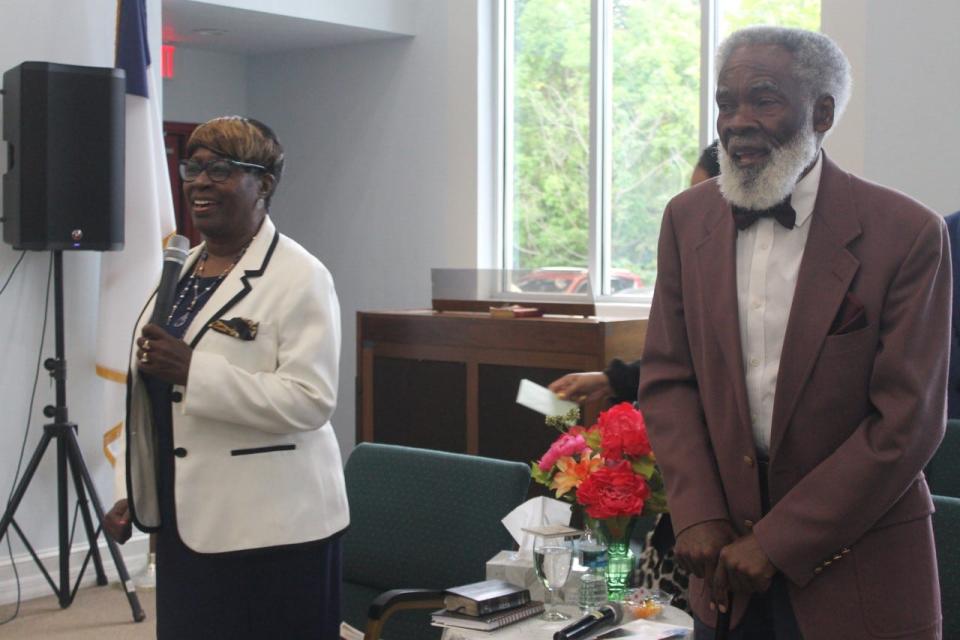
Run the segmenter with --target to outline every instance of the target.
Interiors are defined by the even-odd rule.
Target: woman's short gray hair
[[[794,61],[794,72],[806,92],[811,107],[816,99],[824,95],[833,96],[835,104],[834,124],[839,120],[850,98],[852,81],[849,61],[836,43],[828,37],[820,33],[799,29],[763,25],[745,28],[734,32],[723,41],[717,51],[716,66],[719,73],[734,50],[746,45],[777,45],[792,53]]]

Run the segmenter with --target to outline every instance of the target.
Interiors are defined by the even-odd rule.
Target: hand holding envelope
[[[563,416],[573,409],[578,408],[576,403],[561,399],[548,389],[527,379],[520,381],[516,402],[546,416]]]

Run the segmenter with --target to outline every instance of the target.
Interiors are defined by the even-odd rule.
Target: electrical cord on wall
[[[0,296],[3,293],[9,284],[13,276],[16,272],[19,266],[22,262],[26,254],[26,250],[21,251],[21,255],[11,270],[11,271],[3,285],[0,289]]]
[[[51,252],[49,265],[42,325],[38,355],[33,384],[28,407],[26,424],[16,469],[4,510],[4,514],[11,503],[21,470],[30,429],[32,412],[35,399],[43,356],[43,352],[49,314],[50,296],[50,288],[53,272],[53,253]],[[0,621],[0,625],[6,624],[17,618],[20,611],[21,603],[21,585],[19,573],[16,566],[12,550],[10,530],[8,529],[6,539],[8,553],[16,581],[17,591],[16,605],[13,613],[6,619]],[[26,252],[24,250],[0,291],[1,295],[6,288],[21,262]]]

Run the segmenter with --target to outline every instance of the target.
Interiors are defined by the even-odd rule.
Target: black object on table
[[[715,640],[726,640],[729,636],[733,598],[733,594],[728,592],[727,597],[728,606],[726,611],[721,611],[718,607],[715,632]]]

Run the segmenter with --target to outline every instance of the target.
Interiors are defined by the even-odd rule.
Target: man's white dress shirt
[[[759,452],[766,454],[769,450],[774,400],[781,353],[802,257],[809,233],[811,219],[821,177],[822,153],[818,153],[816,164],[797,184],[790,201],[796,213],[796,226],[790,231],[770,217],[761,218],[747,229],[738,231],[736,247],[738,308],[743,362],[755,444]]]

